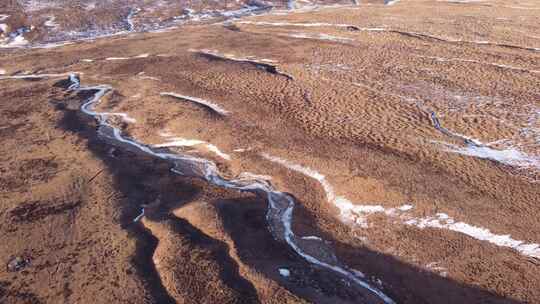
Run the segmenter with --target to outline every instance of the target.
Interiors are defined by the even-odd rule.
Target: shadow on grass
[[[256,203],[247,199],[241,200],[234,200],[219,200],[215,202],[226,230],[232,237],[242,262],[260,271],[289,289],[299,291],[302,296],[308,298],[315,295],[306,285],[316,286],[317,292],[327,296],[340,298],[346,302],[358,303],[358,299],[348,286],[327,285],[333,283],[326,274],[316,271],[312,265],[308,265],[286,246],[275,242],[271,234],[263,223],[266,211],[266,204]],[[386,286],[392,287],[383,291],[398,303],[420,304],[425,303],[494,303],[517,304],[522,302],[512,299],[506,298],[482,289],[457,282],[402,262],[392,256],[373,251],[363,247],[356,247],[333,240],[326,236],[325,240],[330,240],[340,258],[345,258],[350,261],[363,261],[358,263],[364,267],[358,270],[366,271],[382,279]],[[303,209],[299,201],[295,209],[294,218],[302,217],[302,221],[309,223],[315,222],[307,210]],[[268,267],[269,260],[276,266],[284,267],[290,270],[291,274],[288,278],[280,277],[275,268]],[[314,235],[325,235],[314,227],[310,227],[310,233]]]
[[[151,296],[154,303],[164,304],[177,302],[168,293],[161,280],[153,261],[153,256],[158,244],[159,240],[140,223],[134,223],[133,219],[139,214],[143,204],[148,204],[159,198],[163,201],[161,212],[153,212],[146,216],[150,221],[161,222],[167,222],[172,228],[173,232],[184,239],[188,240],[189,246],[204,247],[211,252],[211,257],[219,266],[220,280],[238,295],[241,303],[259,303],[256,290],[252,284],[240,276],[236,262],[228,254],[229,250],[226,243],[213,239],[184,220],[172,216],[169,211],[193,200],[198,194],[202,186],[200,181],[184,178],[170,172],[170,164],[164,161],[116,147],[98,138],[96,122],[90,117],[80,112],[79,108],[82,101],[92,95],[92,92],[84,92],[74,96],[66,96],[62,99],[51,101],[54,106],[63,113],[63,117],[58,123],[57,127],[77,134],[87,140],[88,149],[97,157],[101,159],[114,178],[115,188],[122,193],[119,205],[120,211],[120,223],[137,241],[136,251],[133,257],[132,261]],[[190,301],[195,303],[204,300],[195,296]]]

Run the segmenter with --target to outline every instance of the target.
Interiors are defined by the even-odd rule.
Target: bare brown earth
[[[245,171],[269,176],[275,188],[292,194],[298,201],[293,218],[293,230],[300,236],[319,236],[330,242],[341,262],[364,273],[370,283],[399,303],[540,303],[540,259],[447,229],[419,228],[379,213],[367,216],[368,226],[346,222],[317,180],[268,159],[271,155],[325,174],[335,193],[359,205],[380,205],[386,208],[414,205],[410,213],[415,219],[442,213],[464,222],[529,243],[540,243],[538,167],[506,163],[449,152],[441,142],[462,147],[463,143],[434,127],[430,112],[435,112],[444,127],[487,143],[505,138],[537,162],[540,97],[539,5],[534,1],[489,1],[465,3],[404,0],[388,7],[379,3],[240,18],[227,23],[188,25],[163,33],[123,35],[49,49],[1,50],[0,65],[7,75],[77,73],[84,85],[108,84],[114,88],[96,109],[102,112],[124,112],[137,121],[132,124],[115,117],[110,122],[137,141],[151,145],[166,143],[166,135],[209,142],[231,157],[227,160],[201,145],[168,149],[214,160],[225,177],[234,177]],[[286,243],[274,240],[265,220],[268,201],[250,194],[241,193],[173,174],[165,162],[111,145],[96,135],[96,122],[78,109],[90,95],[67,91],[64,76],[41,79],[0,79],[0,201],[0,259],[6,265],[17,256],[26,261],[20,270],[0,269],[0,303],[378,303],[373,294],[353,288],[348,281],[301,258]],[[159,95],[165,91],[209,100],[230,112],[225,116],[183,99]],[[143,206],[147,212],[140,222],[132,222]],[[279,267],[290,269],[290,277],[279,276]]]

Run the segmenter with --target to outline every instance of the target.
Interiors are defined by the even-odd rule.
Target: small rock
[[[29,259],[26,259],[19,256],[13,258],[8,262],[7,266],[7,270],[10,272],[15,272],[21,270],[27,266],[28,266],[30,262]]]

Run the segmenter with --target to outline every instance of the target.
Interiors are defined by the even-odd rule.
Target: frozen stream
[[[341,275],[360,287],[368,290],[385,302],[391,304],[395,302],[382,292],[358,277],[352,270],[340,263],[321,238],[310,238],[306,239],[295,235],[292,229],[293,210],[296,203],[293,197],[272,187],[267,180],[258,178],[252,174],[242,174],[240,178],[228,180],[221,176],[215,163],[205,159],[183,154],[166,152],[154,148],[123,135],[121,131],[108,123],[108,117],[113,116],[120,116],[124,119],[129,116],[124,113],[101,113],[93,110],[94,105],[100,102],[101,98],[113,90],[110,85],[81,86],[79,80],[76,76],[70,76],[70,89],[76,91],[91,91],[95,93],[82,105],[81,110],[85,113],[95,118],[99,122],[98,136],[114,145],[119,146],[169,162],[173,166],[171,171],[182,176],[200,178],[212,184],[222,187],[256,194],[268,200],[267,222],[272,233],[277,240],[284,241],[299,255],[307,261],[320,267],[334,272]],[[306,246],[317,247],[318,250],[306,250]]]

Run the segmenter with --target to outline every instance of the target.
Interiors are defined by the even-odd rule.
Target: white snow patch
[[[385,5],[393,5],[399,2],[401,0],[385,0]]]
[[[440,264],[437,262],[431,262],[426,265],[426,268],[433,271],[438,273],[440,276],[445,277],[448,275],[447,270],[445,267],[437,266]]]
[[[516,9],[529,10],[540,10],[540,7],[532,7],[516,6],[509,6],[501,5],[501,7]]]
[[[357,276],[361,278],[365,278],[367,276],[362,272],[360,271],[355,269],[351,269],[352,272]]]
[[[349,200],[343,197],[336,197],[333,202],[339,209],[342,219],[346,222],[353,223],[363,228],[368,228],[367,215],[375,213],[384,213],[387,211],[392,214],[395,209],[392,208],[387,210],[383,206],[379,205],[358,205],[354,204]]]
[[[270,156],[269,154],[263,153],[262,156],[266,159],[271,161],[282,165],[292,170],[299,172],[316,180],[320,183],[325,191],[328,201],[334,201],[335,197],[332,186],[326,181],[325,176],[318,172],[308,167],[303,166],[278,157]]]
[[[10,48],[21,47],[27,45],[29,42],[25,39],[23,35],[19,35],[11,39],[6,43],[4,44],[0,44],[0,48]]]
[[[66,45],[70,45],[75,43],[71,41],[66,41],[64,42],[53,43],[39,44],[33,45],[32,48],[41,49],[47,49],[61,47]]]
[[[173,26],[165,28],[164,28],[153,30],[147,31],[150,33],[163,33],[172,31],[179,28],[177,27],[179,26]]]
[[[307,240],[314,240],[323,241],[322,238],[315,236],[303,236],[302,239]]]
[[[172,137],[175,135],[172,133],[167,129],[165,130],[161,131],[157,134],[160,136],[165,137]]]
[[[226,115],[230,113],[229,112],[218,105],[214,103],[200,98],[183,95],[171,92],[161,92],[160,95],[163,96],[168,96],[186,100],[202,105],[211,109],[217,113],[222,115]]]
[[[139,75],[141,76],[138,76],[139,79],[146,80],[161,81],[160,78],[151,76]]]
[[[168,139],[168,142],[160,144],[152,145],[156,148],[171,147],[178,147],[203,145],[206,149],[220,157],[227,160],[231,159],[230,155],[222,152],[218,147],[214,145],[201,140],[193,139],[188,139],[177,137]]]
[[[278,270],[280,275],[284,277],[289,277],[290,275],[290,271],[288,269],[284,268],[279,268]]]
[[[500,150],[489,147],[501,140],[486,144],[481,141],[459,133],[450,130],[443,127],[433,111],[431,114],[432,123],[436,129],[447,135],[459,138],[465,142],[465,146],[459,146],[445,142],[431,141],[433,142],[445,146],[445,151],[448,152],[458,153],[464,155],[497,161],[497,162],[508,165],[526,168],[533,168],[540,169],[540,157],[531,156],[514,148],[510,147]]]
[[[59,73],[57,74],[25,74],[21,75],[5,76],[0,76],[0,80],[7,79],[34,79],[47,78],[51,78],[64,77],[73,75],[73,73]]]
[[[176,147],[193,146],[207,143],[204,141],[193,139],[188,139],[176,137],[175,138],[171,138],[168,142],[160,144],[152,145],[157,148],[170,147]]]
[[[104,59],[110,61],[119,60],[125,60],[141,58],[146,58],[150,56],[150,54],[146,53],[135,56],[129,57],[108,57]]]
[[[207,149],[214,153],[218,156],[222,158],[227,160],[231,160],[231,159],[230,155],[227,154],[222,152],[218,147],[212,144],[207,144],[205,145]]]
[[[253,148],[236,148],[238,149],[234,149],[233,152],[242,153],[248,151],[249,151]]]
[[[433,228],[446,229],[457,232],[462,233],[478,240],[485,241],[499,246],[512,248],[524,255],[533,257],[540,258],[540,245],[536,243],[532,243],[528,244],[523,241],[513,239],[510,235],[500,235],[492,233],[489,229],[475,226],[462,222],[457,222],[446,214],[444,213],[437,213],[435,217],[429,217],[406,220],[405,224],[417,227],[421,229],[428,228]]]
[[[272,177],[268,175],[263,175],[255,174],[248,172],[243,172],[239,174],[238,179],[243,180],[251,180],[249,179],[256,180],[263,180],[268,181],[272,179]]]
[[[397,208],[398,210],[403,211],[407,211],[412,209],[414,207],[411,205],[406,204],[404,205],[403,205]]]
[[[51,16],[44,22],[44,26],[49,27],[53,27],[53,28],[58,26],[58,25],[55,21],[56,17],[55,16]]]
[[[503,149],[505,150],[499,150],[483,145],[468,145],[464,147],[460,147],[452,144],[445,144],[447,148],[446,151],[474,157],[493,160],[508,165],[522,167],[532,167],[540,169],[540,159],[526,154],[513,148]]]
[[[108,57],[104,59],[110,61],[119,60],[127,60],[131,58],[128,57]]]

